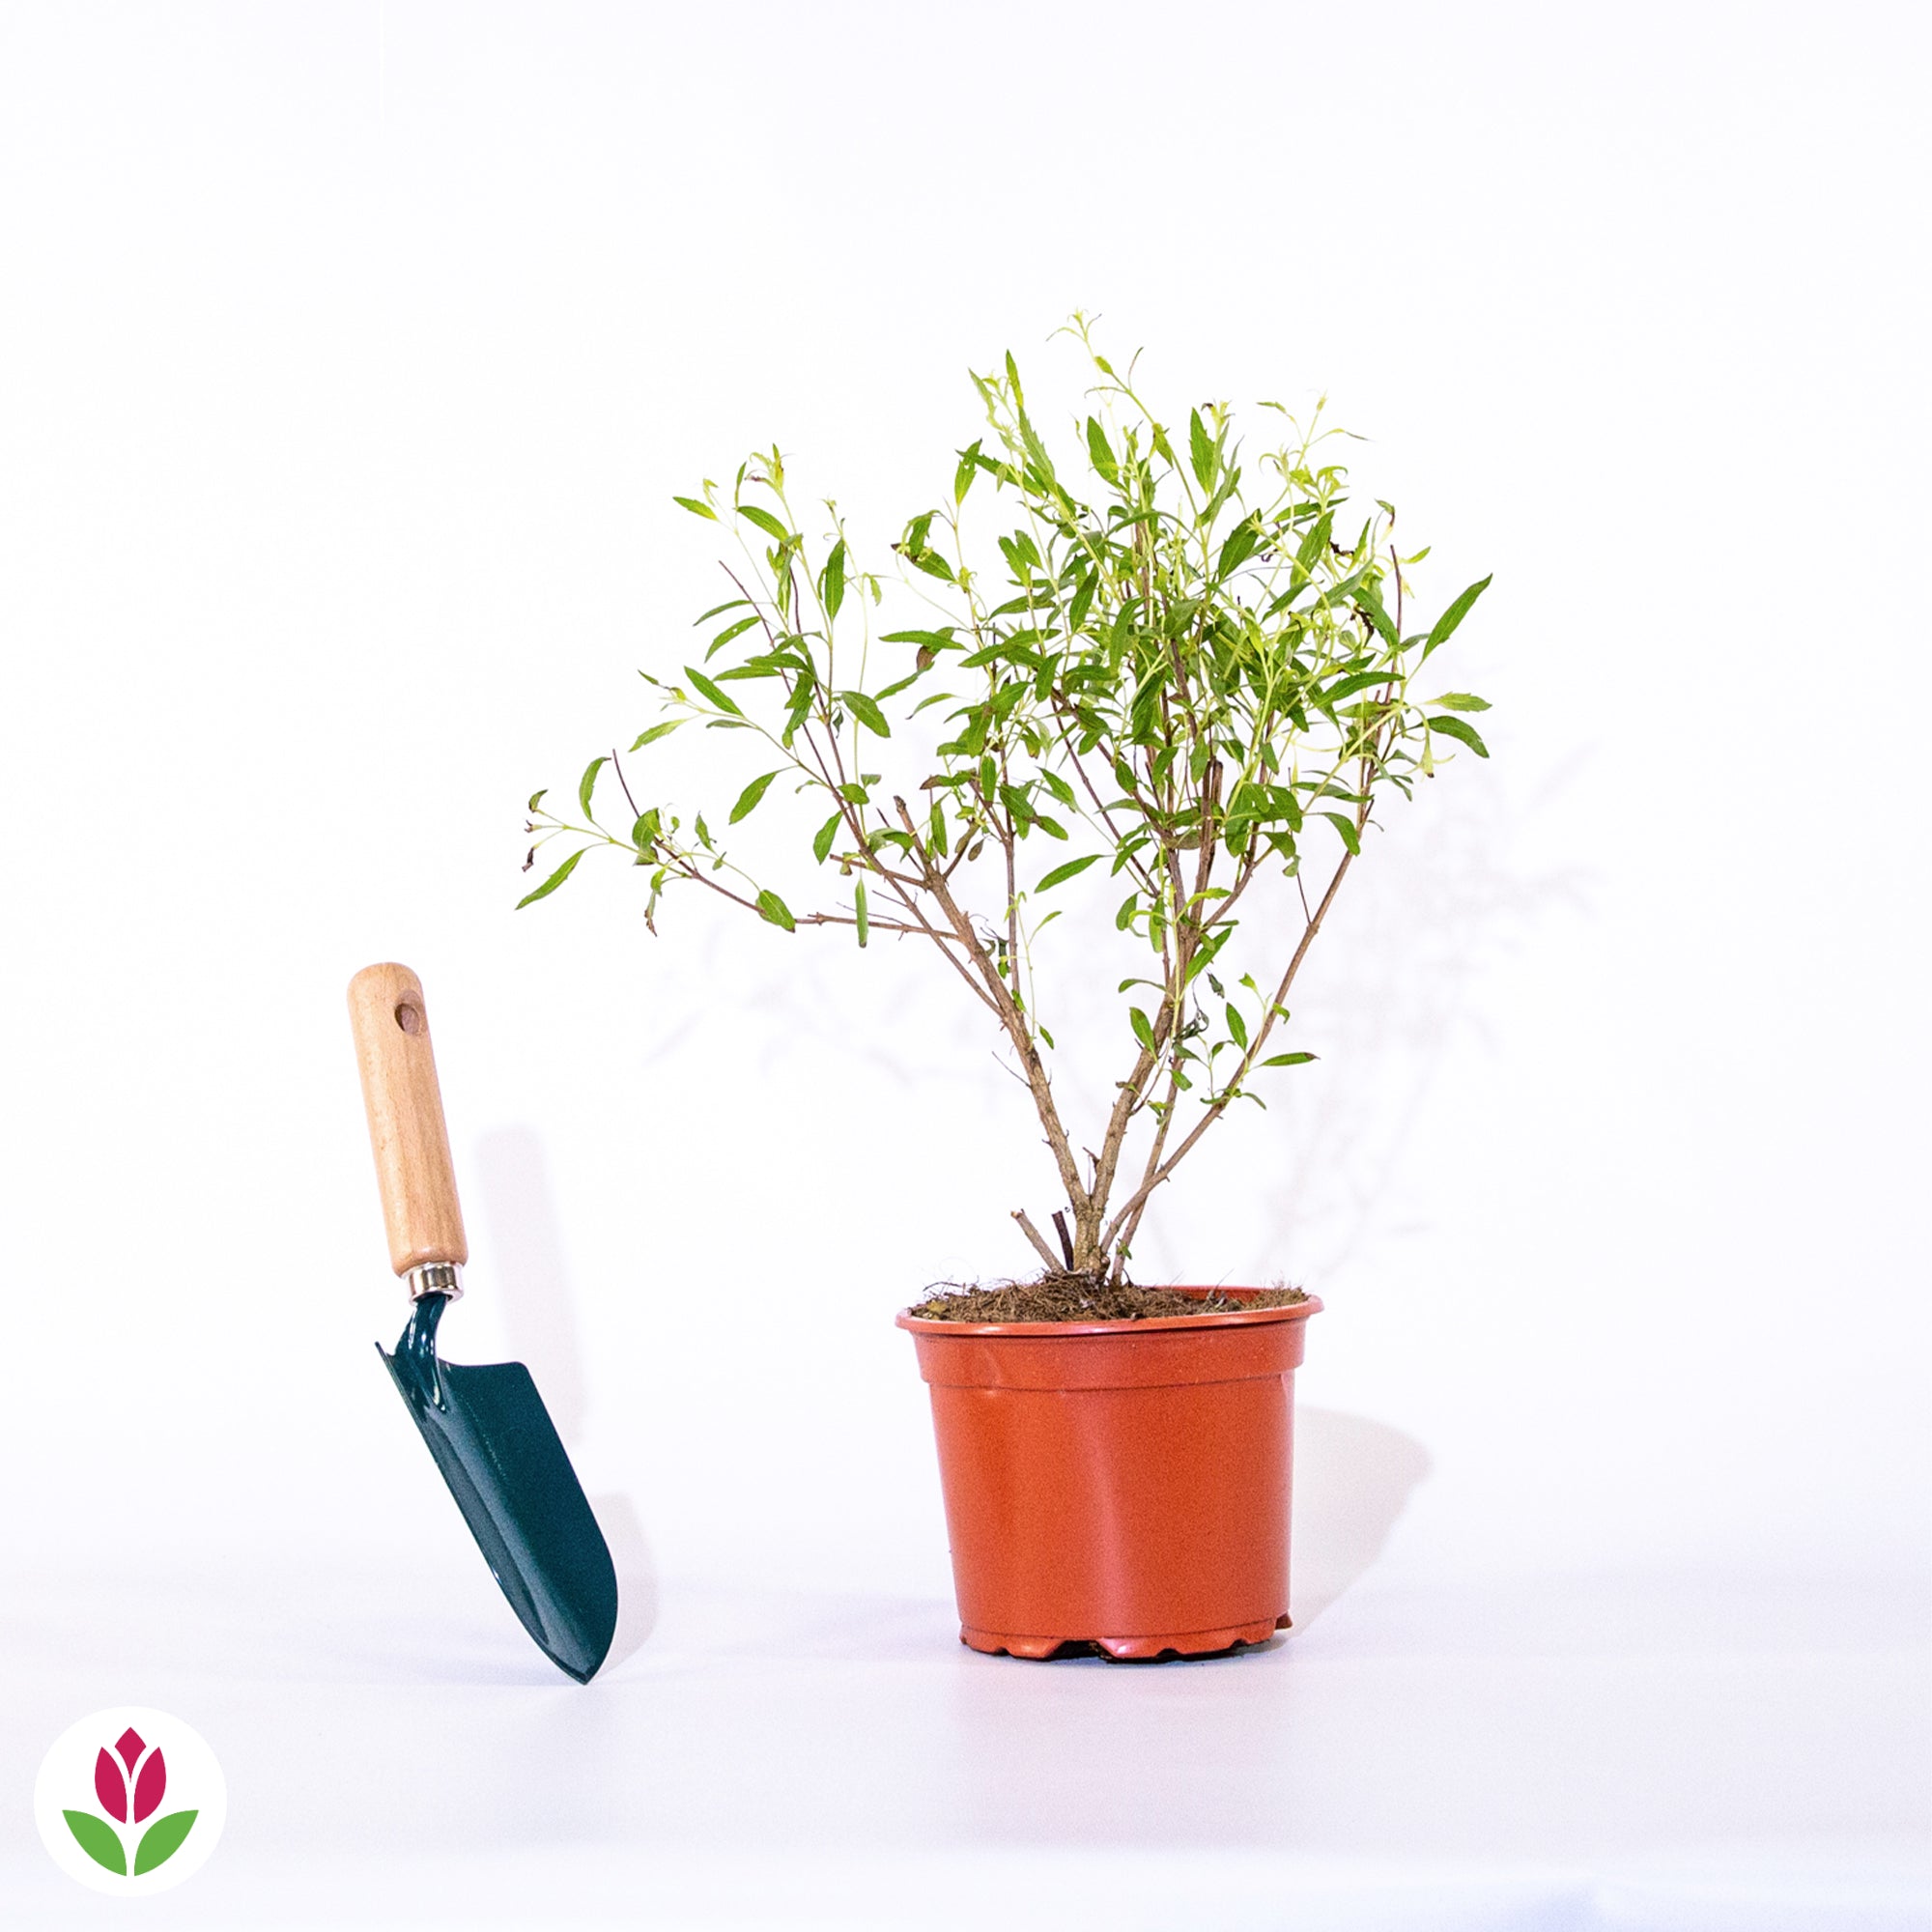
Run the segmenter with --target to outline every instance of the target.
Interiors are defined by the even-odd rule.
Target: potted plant
[[[1387,801],[1463,752],[1489,755],[1470,719],[1482,698],[1412,687],[1490,582],[1472,583],[1425,626],[1412,622],[1406,571],[1427,554],[1397,554],[1389,504],[1350,512],[1331,430],[1280,410],[1276,445],[1248,460],[1225,405],[1196,408],[1172,434],[1075,316],[1068,329],[1093,371],[1077,469],[1057,461],[1031,417],[1015,361],[975,381],[986,427],[956,458],[949,500],[904,524],[894,582],[867,567],[838,514],[800,516],[776,447],[678,503],[734,539],[728,596],[697,620],[716,627],[697,662],[647,672],[659,714],[629,749],[636,755],[693,723],[748,751],[723,815],[676,809],[613,749],[582,772],[575,815],[530,798],[531,866],[553,840],[571,849],[521,903],[555,893],[590,851],[615,849],[644,872],[646,924],[671,887],[698,887],[784,932],[842,927],[862,952],[879,935],[916,943],[983,1013],[1026,1088],[1056,1170],[1055,1248],[1026,1210],[1012,1214],[1043,1268],[1037,1280],[932,1295],[902,1314],[931,1393],[965,1642],[1031,1657],[1087,1644],[1116,1658],[1203,1654],[1259,1641],[1285,1625],[1293,1372],[1316,1300],[1293,1289],[1149,1289],[1128,1275],[1136,1233],[1159,1191],[1230,1108],[1313,1055],[1283,1042],[1293,982]],[[1119,983],[1119,1069],[1101,1119],[1071,1123],[1056,1090],[1050,986],[1057,977]],[[732,833],[771,799],[792,812],[811,903],[743,861]],[[888,596],[921,605],[915,624],[885,616]]]

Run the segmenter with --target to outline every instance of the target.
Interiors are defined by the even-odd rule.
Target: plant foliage
[[[923,622],[873,635],[887,584],[862,565],[834,505],[816,542],[792,505],[776,447],[678,503],[736,540],[731,597],[697,619],[713,633],[675,676],[647,672],[660,714],[630,748],[637,755],[688,724],[754,737],[761,767],[720,810],[686,815],[631,777],[614,749],[585,768],[572,816],[530,799],[530,831],[571,849],[521,903],[554,893],[589,849],[615,847],[648,873],[647,922],[671,887],[703,886],[785,932],[824,925],[927,941],[1002,1034],[1039,1117],[1066,1202],[1057,1258],[1024,1213],[1015,1216],[1050,1266],[1121,1273],[1149,1201],[1213,1123],[1271,1073],[1314,1057],[1282,1045],[1291,987],[1385,800],[1464,753],[1488,757],[1466,692],[1417,696],[1412,683],[1458,629],[1491,580],[1472,583],[1427,624],[1411,620],[1405,571],[1427,553],[1397,556],[1389,504],[1353,511],[1330,430],[1269,404],[1281,440],[1250,459],[1222,403],[1190,410],[1183,431],[1162,423],[1076,316],[1070,327],[1094,375],[1075,464],[1056,460],[1031,417],[1014,358],[975,381],[986,427],[957,457],[948,500],[910,519],[894,547],[903,586],[923,593]],[[1098,1132],[1071,1132],[1057,1101],[1036,958],[1042,931],[1074,899],[1137,943],[1145,968],[1120,984],[1122,1071]],[[794,815],[801,844],[846,888],[803,913],[738,863],[728,835],[776,796]],[[965,526],[976,489],[1003,527],[989,546]],[[1060,947],[1057,961],[1077,972],[1093,952]]]

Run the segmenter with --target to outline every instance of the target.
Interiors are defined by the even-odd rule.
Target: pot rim
[[[895,1325],[917,1335],[984,1339],[1047,1339],[1135,1334],[1154,1331],[1198,1330],[1306,1320],[1324,1306],[1319,1296],[1309,1295],[1299,1302],[1272,1307],[1215,1312],[1210,1314],[1068,1321],[969,1322],[918,1318],[905,1308],[895,1318]],[[1226,1285],[1175,1285],[1177,1292],[1194,1293],[1254,1294],[1265,1292],[1258,1288],[1236,1288]]]

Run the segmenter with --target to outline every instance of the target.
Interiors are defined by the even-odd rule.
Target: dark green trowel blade
[[[393,1355],[378,1348],[497,1582],[529,1634],[552,1661],[578,1682],[587,1682],[603,1662],[613,1636],[617,1609],[617,1583],[608,1547],[532,1378],[522,1363],[469,1366],[444,1363],[435,1353],[435,1335],[446,1297],[433,1293],[419,1298]]]

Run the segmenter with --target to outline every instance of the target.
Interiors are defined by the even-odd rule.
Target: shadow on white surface
[[[1299,1258],[1297,1280],[1315,1289],[1359,1256],[1365,1241],[1387,1231],[1388,1205],[1407,1149],[1447,1055],[1463,1032],[1485,1027],[1474,994],[1483,975],[1518,952],[1554,914],[1588,918],[1600,880],[1588,866],[1569,861],[1552,867],[1520,855],[1526,825],[1558,806],[1586,767],[1595,748],[1578,747],[1524,799],[1493,781],[1429,790],[1425,810],[1390,818],[1394,836],[1378,854],[1378,877],[1350,886],[1296,997],[1297,1019],[1312,1029],[1308,1037],[1343,1075],[1305,1083],[1284,1094],[1274,1132],[1284,1138],[1277,1158],[1296,1182],[1282,1193],[1267,1251]]]
[[[480,1136],[475,1148],[492,1283],[499,1294],[504,1329],[514,1354],[529,1367],[559,1434],[568,1447],[581,1437],[588,1413],[588,1390],[575,1304],[542,1137],[527,1125],[514,1125]]]
[[[542,1137],[527,1125],[513,1125],[481,1136],[476,1152],[492,1272],[500,1296],[505,1332],[513,1352],[528,1366],[565,1446],[574,1450],[588,1424],[588,1379],[571,1283]],[[657,1626],[660,1593],[656,1562],[636,1506],[626,1492],[605,1492],[589,1499],[616,1569],[619,1606],[616,1629],[601,1671],[608,1673],[637,1652]]]
[[[660,1593],[656,1562],[634,1504],[626,1493],[612,1492],[590,1497],[590,1503],[611,1555],[617,1578],[618,1613],[614,1634],[599,1674],[609,1674],[642,1646],[658,1624]]]
[[[1306,1629],[1376,1563],[1415,1489],[1429,1475],[1433,1463],[1423,1445],[1399,1430],[1356,1415],[1297,1405],[1293,1532],[1292,1607],[1294,1629]]]
[[[1682,1577],[1365,1589],[1319,1641],[1196,1666],[1038,1665],[966,1652],[943,1602],[667,1582],[656,1637],[614,1677],[579,1690],[538,1654],[454,1534],[416,1571],[333,1569],[303,1549],[267,1558],[248,1545],[159,1574],[107,1562],[85,1577],[0,1578],[0,1676],[10,1686],[0,1775],[23,1789],[47,1743],[78,1716],[133,1688],[197,1725],[216,1747],[247,1824],[191,1889],[143,1910],[156,1928],[659,1926],[665,1930],[1105,1925],[1122,1932],[1924,1932],[1923,1592],[1762,1579],[1689,1593]],[[38,1927],[99,1924],[100,1904],[53,1869],[20,1806],[0,1819],[0,1923]],[[439,1808],[433,1835],[396,1792],[434,1788],[461,1767],[463,1803]],[[1126,1776],[1158,1804],[1094,1803]]]

